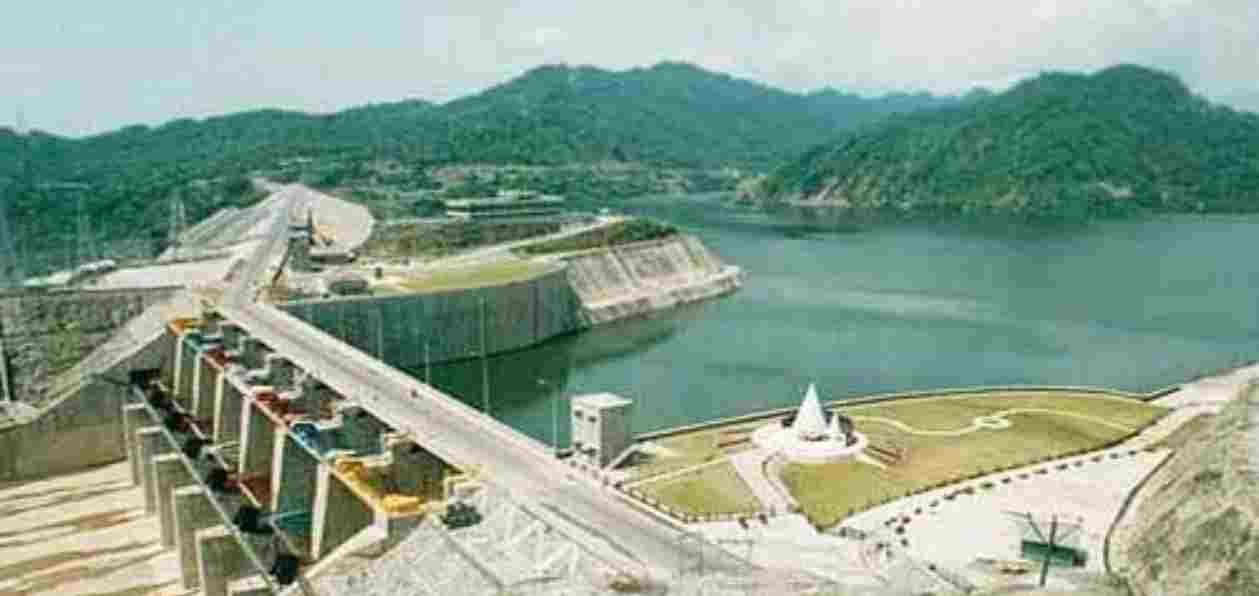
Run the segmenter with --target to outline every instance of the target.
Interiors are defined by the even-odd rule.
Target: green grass
[[[894,401],[865,406],[843,407],[838,408],[851,416],[891,418],[921,430],[954,430],[970,426],[974,418],[1012,409],[1048,409],[1101,418],[1111,422],[1131,427],[1141,427],[1152,421],[1164,409],[1134,400],[1080,392],[1013,392],[1006,392]]]
[[[872,420],[858,420],[855,427],[875,444],[894,444],[906,449],[904,459],[885,470],[858,461],[824,465],[787,465],[782,478],[811,520],[823,526],[831,525],[850,515],[898,497],[971,477],[1102,447],[1127,436],[1128,432],[1085,419],[1048,413],[1020,413],[1006,416],[1013,426],[1005,430],[982,430],[957,437],[939,437],[908,434],[890,425]],[[911,402],[845,409],[854,415],[892,418],[914,427],[947,430],[968,426],[974,416],[1015,408],[1043,408],[1093,416],[1139,429],[1155,421],[1166,409],[1141,403],[1107,399],[1096,396],[1060,394],[1034,396],[1000,396],[985,405],[986,397]]]
[[[1026,392],[1012,391],[894,401],[868,405],[833,408],[854,417],[856,428],[876,445],[894,445],[904,450],[904,458],[886,470],[855,461],[824,465],[787,465],[782,478],[811,520],[822,526],[831,526],[849,515],[914,492],[979,475],[1102,447],[1156,421],[1167,409],[1137,401],[1083,392]],[[757,503],[728,461],[675,478],[639,485],[668,505],[693,514],[742,512]],[[667,473],[719,459],[748,446],[733,441],[771,420],[767,419],[671,436],[653,442],[674,453],[670,456],[657,455],[633,464],[639,478]],[[958,436],[927,436],[908,433],[877,419],[891,419],[921,430],[948,431],[970,428],[975,417],[1022,409],[1052,411],[1006,414],[1012,426],[1004,430],[981,430]]]
[[[405,289],[413,291],[432,291],[471,288],[506,284],[526,280],[538,275],[546,270],[545,266],[526,261],[503,261],[475,267],[443,270],[437,270],[422,277],[405,281],[399,284]]]
[[[640,457],[633,461],[633,470],[636,476],[642,478],[658,475],[704,463],[750,447],[750,442],[736,442],[738,438],[751,436],[749,432],[765,422],[709,429],[673,436],[652,441],[656,444],[672,452],[671,456],[658,455]]]
[[[518,249],[520,253],[536,255],[577,251],[608,247],[660,239],[676,235],[679,231],[670,224],[648,219],[633,218],[591,230],[572,236],[529,245]]]
[[[705,467],[693,473],[656,482],[650,482],[639,486],[640,489],[673,507],[694,515],[751,513],[760,509],[760,503],[729,461]]]

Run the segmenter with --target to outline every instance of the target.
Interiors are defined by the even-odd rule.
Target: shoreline
[[[1218,372],[1203,375],[1185,383],[1177,383],[1146,393],[1129,392],[1122,390],[1087,386],[1019,385],[960,387],[883,393],[847,399],[823,401],[823,408],[829,409],[870,405],[893,401],[938,398],[953,396],[973,396],[986,393],[1032,392],[1067,392],[1090,393],[1137,401],[1148,402],[1179,392],[1185,385],[1195,380],[1229,373]],[[728,426],[748,423],[787,415],[797,410],[799,406],[789,406],[770,410],[720,418],[703,422],[640,433],[634,436],[634,442],[649,441]],[[1239,369],[1250,365],[1242,365]]]

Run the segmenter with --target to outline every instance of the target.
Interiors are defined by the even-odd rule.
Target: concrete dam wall
[[[553,268],[529,280],[496,286],[418,294],[374,296],[293,302],[279,306],[285,311],[394,366],[417,369],[427,361],[434,364],[477,357],[482,354],[482,319],[484,323],[484,352],[490,355],[518,350],[595,325],[649,313],[735,291],[739,286],[739,268],[725,265],[694,237],[685,236],[559,256]]]
[[[394,366],[412,368],[424,365],[426,357],[433,363],[445,362],[522,349],[560,335],[574,332],[581,328],[580,301],[573,291],[561,266],[557,266],[533,278],[505,285],[428,293],[293,302],[280,306],[283,310]]]
[[[280,305],[288,312],[395,366],[413,369],[424,365],[426,354],[433,364],[516,350],[589,327],[731,292],[739,287],[739,268],[725,265],[693,237],[681,237],[558,256],[551,268],[530,279],[498,286],[437,292],[299,302]],[[44,329],[33,337],[59,337],[67,327],[88,330],[98,348],[87,360],[63,367],[64,384],[41,374],[44,397],[23,405],[20,418],[0,418],[0,480],[48,476],[121,459],[125,453],[119,412],[126,397],[123,385],[129,369],[163,368],[168,384],[174,384],[171,367],[175,344],[163,331],[167,320],[197,312],[197,301],[181,294],[171,297],[171,289],[136,292],[63,292],[14,301],[12,296],[0,296],[7,331],[30,312],[40,322],[26,329]],[[182,375],[178,391],[193,392],[194,375]],[[201,392],[208,392],[211,375],[201,375]],[[100,377],[85,376],[79,369],[85,367]],[[29,330],[21,339],[31,342]],[[141,308],[144,314],[131,318]]]

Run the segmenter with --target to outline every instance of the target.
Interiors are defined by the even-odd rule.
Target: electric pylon
[[[170,210],[169,240],[171,248],[171,254],[172,258],[176,258],[180,249],[182,237],[187,228],[187,218],[184,203],[180,194],[177,192],[171,197]]]

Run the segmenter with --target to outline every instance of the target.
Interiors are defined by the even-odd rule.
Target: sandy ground
[[[161,548],[158,517],[145,516],[142,489],[131,486],[128,463],[122,462],[78,473],[24,483],[0,483],[0,596],[70,595],[133,596],[148,594],[164,596],[190,593],[180,586],[176,551]]]

